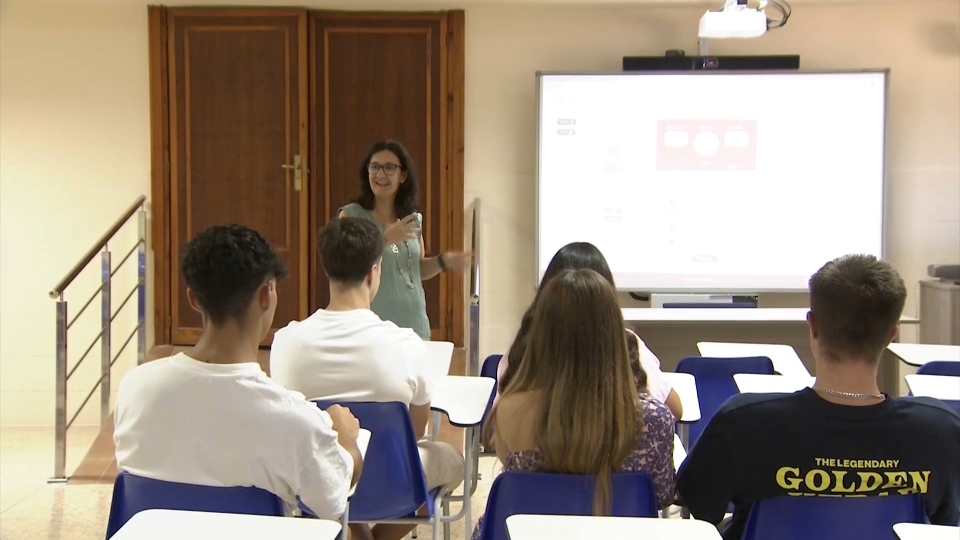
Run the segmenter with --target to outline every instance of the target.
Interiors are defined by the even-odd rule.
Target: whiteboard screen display
[[[631,73],[607,75],[539,74],[538,251],[539,277],[559,248],[572,241],[588,241],[599,247],[607,258],[620,289],[648,291],[752,292],[804,290],[810,275],[830,259],[852,252],[882,256],[883,236],[886,71],[846,73],[758,72]]]

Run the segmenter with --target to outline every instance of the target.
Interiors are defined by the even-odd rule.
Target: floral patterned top
[[[646,393],[641,393],[639,406],[644,418],[644,429],[639,433],[635,449],[627,458],[617,472],[644,472],[649,475],[655,486],[659,507],[664,508],[673,503],[676,493],[676,472],[673,459],[674,443],[674,417],[667,407]],[[540,448],[510,453],[502,471],[539,472],[543,457]],[[479,538],[483,523],[483,516],[478,521],[472,536],[472,540]]]

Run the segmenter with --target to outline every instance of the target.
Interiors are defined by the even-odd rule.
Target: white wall
[[[137,194],[149,194],[149,116],[146,0],[99,0],[95,1],[3,0],[0,13],[0,425],[52,424],[54,396],[54,305],[46,293]],[[503,350],[511,339],[520,315],[533,294],[534,264],[535,70],[619,70],[622,55],[656,55],[673,48],[696,50],[695,28],[703,7],[585,6],[558,0],[550,3],[496,4],[487,1],[466,5],[466,202],[481,196],[484,207],[482,355]],[[798,4],[788,26],[757,40],[712,44],[712,53],[800,53],[805,68],[892,67],[889,139],[890,257],[913,288],[928,263],[960,260],[960,5],[954,0],[935,0],[920,4],[885,3],[867,6]],[[430,0],[357,3],[315,0],[301,3],[323,8],[446,9],[464,5]],[[95,349],[79,372],[70,400],[75,408],[98,376],[99,350]],[[97,329],[95,310],[72,333],[72,362],[77,359]],[[68,298],[74,311],[97,285],[95,265],[72,287]],[[114,342],[134,323],[129,306],[121,316]],[[117,258],[133,243],[134,231],[127,229],[115,249]],[[216,0],[204,4],[264,4],[270,2]],[[79,422],[96,423],[96,402]],[[116,289],[125,291],[134,283],[128,274]],[[130,352],[120,363],[132,365]]]
[[[45,425],[54,422],[55,304],[46,294],[138,195],[149,193],[149,119],[146,9],[140,6],[102,5],[95,9],[76,3],[51,4],[29,1],[4,2],[0,8],[0,250],[0,425]],[[98,344],[71,379],[68,409],[72,415],[99,377],[100,349]],[[99,303],[98,299],[69,332],[70,366],[76,362],[99,331]],[[68,306],[75,314],[99,284],[99,257],[67,291]],[[135,325],[135,298],[117,318],[113,338],[116,350]],[[135,281],[135,266],[129,260],[119,273],[114,292],[114,311]],[[120,233],[111,246],[115,265],[136,241],[136,221]],[[99,420],[99,396],[94,396],[77,423],[92,424]],[[135,340],[118,361],[122,370],[135,363]]]
[[[697,50],[695,31],[702,7],[628,7],[611,8],[518,6],[504,9],[484,8],[468,10],[466,20],[466,199],[482,198],[483,267],[481,323],[481,356],[506,350],[515,333],[520,315],[533,295],[535,279],[535,97],[534,75],[536,71],[620,71],[622,55],[658,55],[669,49],[684,49],[691,55]],[[756,40],[710,42],[711,54],[800,54],[803,68],[849,68],[890,67],[891,75],[888,170],[888,256],[907,281],[911,293],[907,313],[915,314],[915,286],[929,263],[960,261],[960,5],[954,0],[945,0],[922,4],[887,4],[866,6],[797,4],[787,26]]]

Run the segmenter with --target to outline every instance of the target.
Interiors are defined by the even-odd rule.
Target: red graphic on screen
[[[757,120],[658,120],[657,170],[722,171],[756,171],[757,151],[756,139],[757,133]]]

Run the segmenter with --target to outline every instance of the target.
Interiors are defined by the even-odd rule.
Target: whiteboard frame
[[[535,290],[540,285],[540,206],[543,81],[544,77],[555,76],[595,76],[680,75],[695,76],[732,75],[804,75],[827,74],[882,74],[884,81],[883,133],[881,189],[881,248],[880,258],[885,258],[888,252],[888,219],[889,212],[888,153],[889,139],[888,135],[890,87],[890,68],[865,68],[859,69],[770,70],[673,70],[590,72],[536,71],[536,159],[535,192]],[[631,289],[623,288],[618,285],[617,290],[650,293],[744,294],[759,293],[798,293],[807,292],[809,288],[731,288],[723,289],[691,288],[657,288]]]

